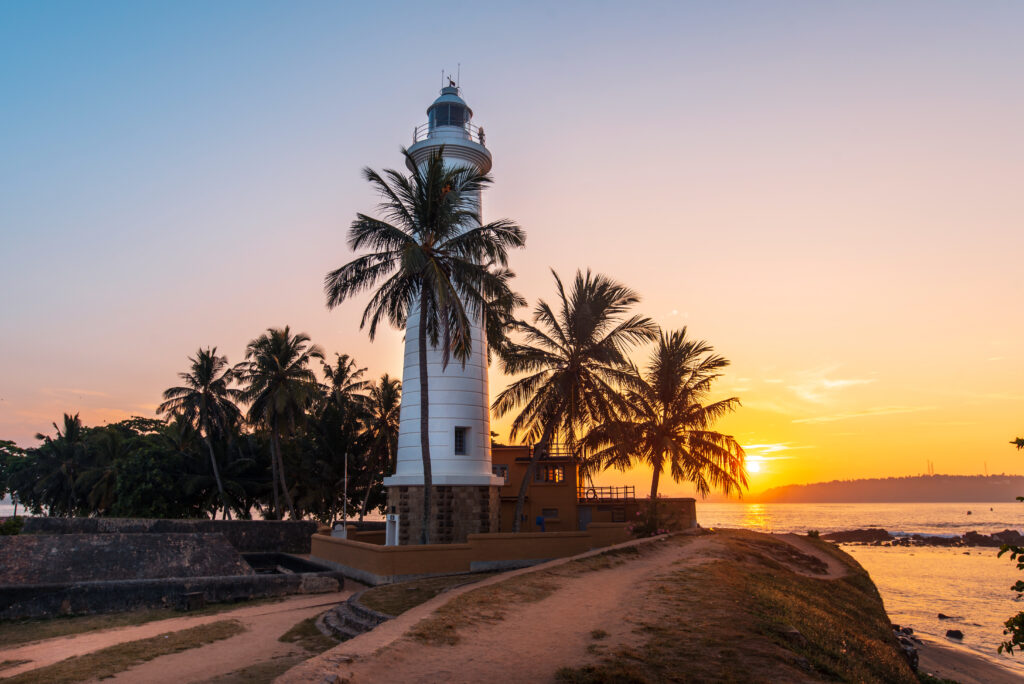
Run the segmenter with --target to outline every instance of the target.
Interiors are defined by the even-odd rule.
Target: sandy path
[[[26,664],[3,670],[0,676],[10,676],[118,644],[227,619],[237,619],[248,631],[231,638],[184,652],[159,658],[125,672],[113,679],[119,681],[184,683],[196,672],[196,679],[204,679],[256,663],[296,649],[295,645],[278,642],[277,638],[298,622],[344,600],[358,589],[349,589],[342,592],[291,597],[279,602],[246,607],[205,616],[189,616],[156,621],[137,626],[123,627],[45,640],[0,651],[0,660],[29,660]]]
[[[277,680],[279,684],[323,681],[333,674],[354,684],[380,681],[423,682],[487,682],[498,677],[507,682],[552,681],[557,668],[598,662],[599,653],[588,653],[588,645],[597,649],[629,644],[637,638],[633,631],[639,597],[650,588],[645,584],[673,566],[702,563],[718,555],[721,545],[713,536],[694,537],[683,544],[659,544],[658,540],[641,540],[662,546],[654,552],[610,568],[557,579],[561,587],[541,601],[514,605],[500,622],[479,624],[461,632],[459,644],[435,648],[404,636],[406,631],[456,595],[508,579],[507,574],[442,595],[365,634],[296,667]],[[514,574],[534,572],[569,562],[569,558],[522,570]],[[593,630],[604,630],[608,635],[599,641],[590,636]]]

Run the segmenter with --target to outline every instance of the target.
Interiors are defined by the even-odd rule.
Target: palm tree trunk
[[[429,438],[429,406],[427,356],[426,312],[427,296],[425,288],[421,288],[420,307],[418,323],[418,354],[420,390],[420,437],[423,466],[423,514],[421,538],[421,544],[430,544],[432,477]]]
[[[281,487],[288,510],[293,520],[298,519],[295,513],[293,501],[287,486],[285,478],[281,448],[279,436],[275,433],[274,438],[276,446],[277,462],[277,469]]]
[[[219,493],[223,507],[224,519],[231,519],[229,508],[213,449],[208,434],[204,437],[209,453],[212,467]]]
[[[658,495],[658,488],[662,467],[662,463],[658,462],[654,468],[650,497],[650,511],[649,509],[650,521],[652,530],[658,530],[658,513],[657,509]]]
[[[534,477],[536,465],[540,458],[547,450],[553,435],[554,427],[554,422],[549,422],[545,428],[539,443],[534,446],[533,453],[521,483],[514,512],[513,531],[517,533],[521,531],[521,521],[525,504],[526,493]]]
[[[275,417],[271,427],[271,442],[270,446],[272,467],[272,489],[273,513],[274,519],[278,520],[282,518],[278,494],[278,474],[277,469],[276,446],[277,422]]]

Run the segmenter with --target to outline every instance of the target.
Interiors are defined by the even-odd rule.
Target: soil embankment
[[[856,562],[831,544],[812,539],[728,530],[705,535],[681,535],[560,561],[500,576],[446,593],[289,671],[278,680],[282,683],[336,681],[474,682],[499,678],[521,681],[815,681],[841,679],[852,681],[917,681],[899,648],[874,585]]]

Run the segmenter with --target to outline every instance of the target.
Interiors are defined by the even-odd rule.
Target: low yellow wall
[[[569,556],[625,541],[629,538],[624,523],[594,523],[584,532],[514,533],[470,534],[465,544],[444,544],[397,546],[385,546],[318,534],[312,537],[311,557],[335,567],[356,580],[375,585],[429,575],[450,574],[492,568],[520,566],[549,559]]]

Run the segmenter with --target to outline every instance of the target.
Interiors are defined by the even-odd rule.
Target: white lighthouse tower
[[[493,476],[491,462],[486,340],[481,320],[474,322],[471,355],[464,365],[452,358],[445,368],[440,350],[431,347],[427,352],[429,396],[429,438],[433,486],[430,543],[463,542],[467,534],[497,531],[500,508],[498,491],[503,479]],[[420,373],[418,353],[419,310],[413,309],[408,319],[405,336],[402,401],[395,475],[383,480],[388,489],[388,510],[399,515],[399,544],[417,544],[421,533],[424,483],[420,431]],[[484,131],[471,122],[473,113],[454,84],[447,86],[427,110],[428,122],[414,129],[414,144],[408,149],[413,163],[421,166],[442,147],[445,164],[474,167],[484,174],[490,170],[493,158],[485,145]],[[477,196],[478,220],[481,203]]]

